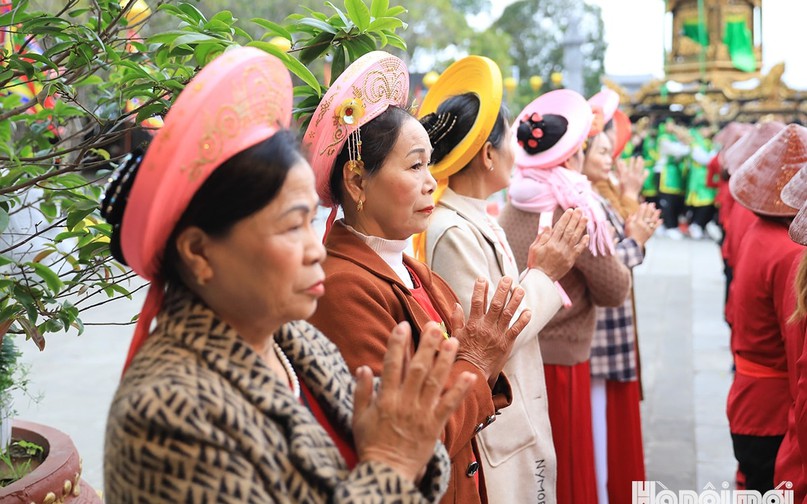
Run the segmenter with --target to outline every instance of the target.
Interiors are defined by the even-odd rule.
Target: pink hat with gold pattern
[[[161,256],[169,236],[195,193],[215,168],[234,155],[270,137],[280,129],[286,129],[290,126],[292,101],[292,85],[289,72],[279,59],[255,48],[240,47],[225,52],[205,67],[190,81],[171,107],[165,118],[165,126],[157,132],[146,153],[131,190],[123,217],[121,239],[122,251],[128,265],[142,277],[152,281],[158,275]]]
[[[409,75],[406,65],[397,57],[383,51],[374,51],[364,55],[351,64],[337,79],[326,92],[313,115],[303,138],[303,149],[307,151],[316,176],[316,187],[323,206],[333,207],[337,205],[330,192],[329,183],[336,159],[350,135],[392,106],[406,107],[409,88]]]
[[[142,309],[124,367],[124,371],[148,336],[150,324],[161,308],[164,294],[164,284],[160,274],[160,263],[169,237],[196,192],[214,170],[234,155],[272,137],[276,132],[290,126],[293,93],[290,73],[279,59],[255,48],[240,47],[226,51],[206,66],[186,85],[166,115],[164,127],[157,131],[134,178],[120,225],[120,242],[123,258],[136,273],[152,282]],[[108,205],[116,198],[124,196],[115,190]],[[121,179],[116,186],[122,188],[126,182]],[[123,177],[131,177],[133,170]]]

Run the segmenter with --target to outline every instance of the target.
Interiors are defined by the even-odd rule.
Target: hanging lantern
[[[518,84],[517,80],[513,77],[506,77],[503,81],[503,85],[505,89],[506,89],[508,93],[512,93],[516,89]]]
[[[434,71],[430,71],[425,74],[422,80],[423,85],[428,89],[436,83],[439,78],[439,74]]]
[[[529,84],[531,88],[534,92],[538,92],[541,88],[542,87],[544,82],[542,77],[535,75],[534,75],[529,78]]]
[[[550,75],[550,79],[554,87],[555,86],[560,86],[563,82],[563,74],[560,72],[554,72]]]

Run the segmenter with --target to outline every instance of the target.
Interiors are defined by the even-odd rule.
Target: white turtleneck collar
[[[397,275],[404,284],[411,290],[415,287],[408,270],[403,263],[403,252],[409,245],[408,240],[390,240],[374,236],[368,236],[358,231],[343,221],[343,223],[348,230],[358,237],[384,260]]]

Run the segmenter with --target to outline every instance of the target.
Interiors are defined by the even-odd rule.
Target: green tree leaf
[[[350,18],[359,29],[361,31],[366,31],[370,23],[370,17],[371,19],[370,11],[363,0],[345,0],[345,6]]]
[[[58,274],[45,265],[41,263],[30,262],[25,264],[34,270],[34,273],[44,280],[48,287],[54,294],[58,294],[63,286],[64,285]]]

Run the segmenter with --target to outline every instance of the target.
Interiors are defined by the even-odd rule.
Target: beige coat
[[[478,435],[489,503],[541,502],[555,503],[556,460],[549,421],[543,366],[538,333],[561,307],[561,299],[556,287],[546,275],[537,270],[528,270],[521,276],[503,232],[498,236],[484,210],[484,202],[462,197],[447,188],[434,213],[428,230],[426,244],[427,262],[433,270],[445,279],[458,296],[466,314],[470,311],[471,295],[476,278],[483,277],[489,281],[489,298],[501,277],[509,276],[527,291],[521,309],[528,308],[532,311],[531,321],[518,338],[504,370],[510,381],[513,392],[513,404],[502,412],[498,420]]]
[[[112,402],[107,426],[104,456],[105,501],[111,503],[157,502],[280,503],[367,503],[396,502],[417,503],[436,502],[448,486],[449,461],[444,447],[439,443],[420,489],[381,462],[361,462],[351,471],[329,436],[304,404],[295,399],[290,389],[236,333],[199,300],[182,288],[169,293],[155,329],[128,368]],[[344,431],[350,440],[354,381],[337,348],[307,322],[295,322],[284,325],[274,337],[335,428]]]

